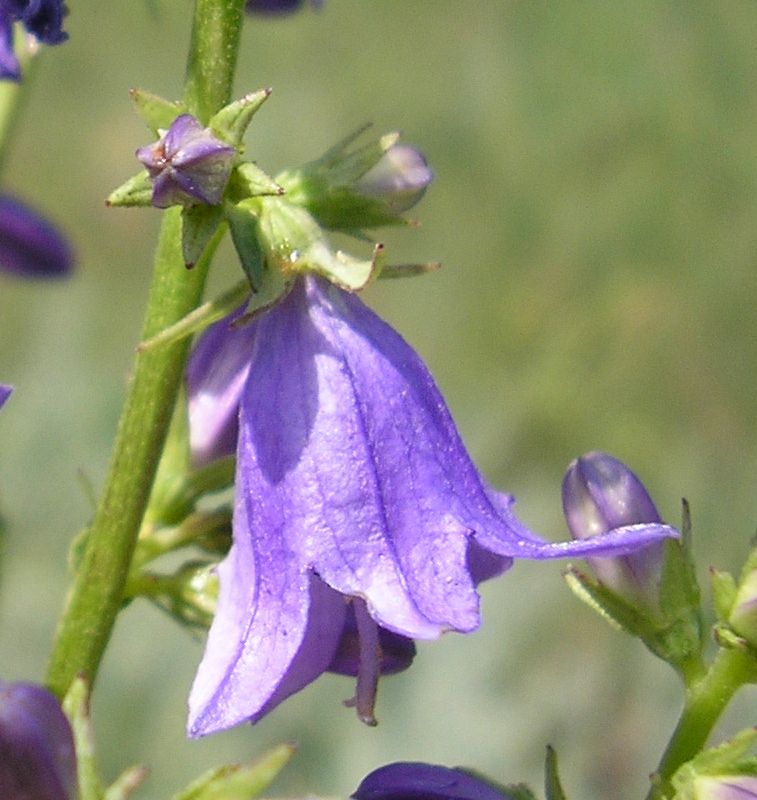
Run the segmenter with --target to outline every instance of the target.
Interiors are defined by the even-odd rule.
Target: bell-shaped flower
[[[17,20],[38,41],[47,45],[56,45],[66,40],[68,36],[62,29],[63,19],[67,12],[66,4],[60,0],[0,0],[0,79],[18,80],[20,76],[20,66],[13,48],[13,25]]]
[[[356,800],[510,800],[511,795],[460,769],[414,762],[397,762],[382,767],[367,775],[352,796]]]
[[[55,696],[41,686],[26,683],[6,684],[0,683],[0,796],[5,800],[73,800],[77,797],[76,759],[72,730]]]
[[[631,529],[635,526],[662,523],[661,517],[642,482],[627,466],[614,457],[602,452],[591,452],[571,462],[563,481],[562,492],[564,513],[571,533],[576,539],[585,540],[615,530]],[[653,608],[657,605],[664,552],[664,542],[658,541],[627,555],[614,558],[598,558],[588,559],[599,582],[631,604]]]
[[[535,537],[512,512],[513,497],[491,492],[469,458],[441,395],[423,362],[403,339],[353,295],[311,275],[297,278],[285,298],[251,322],[252,332],[226,326],[226,340],[218,336],[216,357],[233,361],[228,372],[241,389],[219,393],[220,430],[225,437],[234,395],[239,403],[233,546],[219,568],[220,591],[217,611],[190,697],[189,734],[199,736],[259,718],[331,667],[344,634],[349,603],[353,603],[360,640],[377,641],[379,626],[408,639],[432,639],[447,631],[471,632],[479,626],[479,600],[474,584],[507,568],[515,557],[538,559],[588,555],[626,555],[645,543],[677,533],[660,523],[617,530],[600,537],[554,544]],[[379,670],[377,647],[359,647],[358,688],[372,685]],[[233,352],[238,344],[246,350],[249,360],[243,367]],[[210,403],[199,420],[190,418],[190,425],[208,424]],[[191,393],[201,392],[202,378],[196,374]]]
[[[0,194],[0,271],[5,271],[29,278],[54,278],[66,276],[72,269],[74,260],[72,248],[64,236],[47,220],[28,206],[7,195]]]
[[[182,114],[177,117],[156,143],[138,149],[136,155],[139,160],[146,168],[153,183],[152,205],[159,208],[166,208],[173,205],[187,206],[197,204],[216,205],[220,203],[233,166],[236,150],[218,138],[190,114]]]

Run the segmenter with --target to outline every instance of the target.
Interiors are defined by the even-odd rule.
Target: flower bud
[[[284,15],[299,10],[303,4],[303,0],[246,0],[245,9],[247,13],[271,16],[280,15]],[[323,0],[310,0],[312,7],[316,9],[321,7]]]
[[[75,800],[77,788],[75,748],[71,728],[57,699],[46,689],[32,684],[17,683],[13,684],[0,684],[0,796],[5,800]]]
[[[153,182],[152,204],[160,209],[174,205],[216,205],[220,203],[233,166],[236,150],[217,138],[194,117],[188,114],[182,114],[175,119],[167,131],[163,132],[158,142],[138,149],[136,155],[139,160],[146,168]]]
[[[354,800],[510,800],[511,795],[460,769],[454,769],[441,766],[410,762],[397,762],[377,769],[368,775],[353,794]]]
[[[748,775],[725,775],[721,776],[700,776],[694,780],[693,789],[693,800],[750,800],[750,798],[757,800],[757,777]]]
[[[599,452],[591,452],[575,460],[568,468],[562,486],[563,509],[571,533],[575,539],[587,539],[616,529],[643,523],[661,523],[660,515],[642,483],[630,469],[610,455]],[[620,557],[588,559],[597,579],[603,584],[632,605],[656,606],[658,597],[664,546],[664,542],[656,542],[629,555]]]
[[[403,213],[420,201],[433,178],[433,174],[429,168],[426,159],[418,149],[408,145],[396,144],[389,148],[375,165],[364,174],[356,183],[354,189],[363,196],[381,198],[389,210],[397,214]]]
[[[753,556],[739,584],[729,618],[729,624],[737,634],[747,640],[753,647],[757,648],[757,562],[757,557]]]
[[[0,270],[30,278],[52,278],[65,276],[71,270],[74,260],[72,250],[68,242],[54,226],[34,210],[22,203],[6,195],[0,195]]]

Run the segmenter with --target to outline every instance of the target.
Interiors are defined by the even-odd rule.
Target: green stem
[[[124,586],[184,370],[189,341],[185,340],[137,354],[132,379],[121,418],[103,494],[88,534],[84,555],[57,631],[47,675],[48,686],[62,697],[75,677],[80,674],[93,683],[123,600]],[[196,0],[184,100],[193,111],[208,116],[229,102],[241,26],[243,0]],[[205,255],[191,272],[184,267],[181,249],[181,209],[171,208],[165,214],[157,249],[142,338],[147,339],[182,319],[197,306],[202,297],[209,260]],[[213,49],[222,45],[221,55]]]
[[[752,655],[737,649],[721,648],[709,670],[700,681],[694,683],[688,688],[684,707],[677,725],[653,778],[653,786],[648,795],[648,800],[658,800],[670,796],[670,780],[677,769],[701,751],[721,714],[739,688],[755,678],[755,660]]]

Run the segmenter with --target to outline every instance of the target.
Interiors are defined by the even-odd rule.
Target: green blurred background
[[[424,279],[373,286],[364,297],[415,346],[434,372],[475,460],[492,483],[517,495],[521,516],[536,529],[563,539],[559,486],[566,463],[589,449],[604,449],[627,461],[643,477],[666,519],[677,523],[681,496],[691,501],[701,577],[709,564],[737,570],[757,523],[754,486],[757,463],[757,421],[753,410],[757,348],[757,5],[753,1],[608,3],[483,0],[326,0],[324,10],[275,21],[249,19],[245,30],[236,94],[271,85],[275,93],[252,125],[248,150],[269,172],[308,160],[367,120],[380,132],[396,129],[425,151],[437,178],[417,212],[422,228],[387,233],[390,261],[441,260],[445,269]],[[640,798],[677,715],[677,679],[637,643],[613,631],[572,597],[560,578],[560,564],[522,564],[482,589],[484,625],[479,633],[421,645],[413,669],[381,685],[378,729],[364,728],[339,702],[353,691],[346,679],[326,675],[259,724],[191,743],[184,739],[185,699],[203,644],[140,601],[120,618],[101,676],[94,709],[102,763],[109,779],[132,762],[150,762],[153,775],[139,797],[162,800],[207,766],[250,757],[283,738],[299,742],[299,754],[275,787],[278,794],[348,794],[373,767],[399,758],[473,766],[500,780],[540,782],[544,745],[557,747],[566,785],[575,797]],[[136,86],[178,97],[189,30],[189,0],[108,3],[70,0],[69,43],[45,54],[10,154],[2,184],[46,211],[71,233],[81,262],[69,283],[33,286],[0,275],[0,378],[18,389],[0,418],[0,498],[7,521],[0,600],[0,676],[40,680],[67,580],[66,553],[71,538],[88,520],[91,505],[81,483],[101,484],[141,318],[159,212],[105,209],[103,197],[137,168],[132,153],[150,137],[130,107],[127,90]],[[755,722],[755,693],[743,692],[720,728],[720,735]],[[212,278],[215,291],[237,279],[238,269],[226,248]]]

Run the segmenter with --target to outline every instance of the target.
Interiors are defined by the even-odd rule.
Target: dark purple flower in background
[[[13,24],[20,21],[28,33],[32,35],[40,42],[47,45],[58,45],[69,37],[62,29],[63,20],[67,12],[66,4],[60,0],[0,0],[0,79],[18,80],[20,76],[20,67],[13,49]]]
[[[217,138],[194,117],[188,114],[179,115],[157,142],[138,149],[136,154],[138,159],[146,168],[153,182],[152,204],[160,209],[174,205],[192,205],[197,204],[216,205],[220,203],[230,175],[236,153],[235,149]]]
[[[3,406],[12,392],[12,387],[4,384],[0,383],[0,409]]]
[[[76,759],[72,731],[57,699],[43,687],[26,683],[6,684],[0,683],[0,796],[5,800],[75,800],[77,794]]]
[[[64,236],[47,220],[34,210],[17,200],[6,195],[0,195],[0,269],[9,272],[29,278],[50,278],[63,277],[71,271],[74,261],[72,248]]]
[[[298,10],[305,4],[305,0],[246,0],[245,9],[247,13],[274,16],[277,15],[284,15]],[[322,4],[322,0],[310,0],[310,5],[314,8],[320,8]]]
[[[641,525],[661,523],[661,518],[643,483],[627,466],[612,456],[601,452],[591,452],[572,462],[565,475],[562,490],[564,512],[571,534],[577,539],[585,540],[615,530],[632,529]],[[633,605],[640,604],[653,608],[658,602],[664,543],[658,541],[627,555],[616,558],[589,559],[593,571],[600,582]]]
[[[380,768],[369,774],[361,783],[352,796],[355,800],[510,800],[511,795],[460,769],[413,762],[397,762]]]
[[[432,376],[410,346],[356,297],[315,276],[299,277],[286,297],[244,329],[217,328],[208,335],[216,338],[217,358],[233,361],[227,372],[236,389],[220,393],[218,430],[228,437],[230,410],[239,402],[233,547],[219,567],[220,593],[217,611],[190,698],[189,735],[199,736],[257,719],[331,667],[345,635],[349,603],[353,605],[358,633],[370,646],[359,647],[358,688],[370,686],[378,672],[378,627],[408,639],[432,639],[449,630],[469,632],[479,627],[478,581],[503,571],[518,557],[538,559],[588,555],[622,555],[676,531],[664,525],[650,525],[574,542],[550,543],[535,536],[512,514],[513,497],[491,491],[471,462]],[[189,395],[202,391],[202,375],[194,371]],[[249,354],[246,366],[233,351],[237,345]],[[211,402],[199,423],[208,424]],[[204,352],[205,370],[212,361]]]

